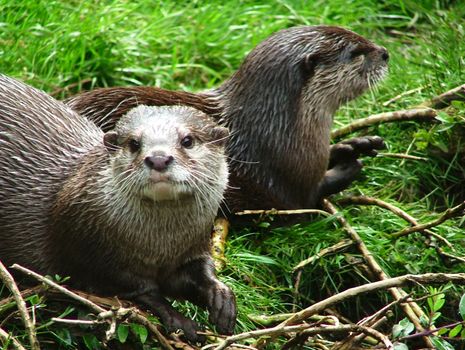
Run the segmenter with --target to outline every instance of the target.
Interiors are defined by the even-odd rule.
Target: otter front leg
[[[197,332],[201,330],[201,327],[194,321],[186,317],[180,313],[169,304],[166,299],[157,292],[153,290],[149,293],[137,296],[134,300],[138,303],[142,304],[148,308],[158,317],[169,334],[178,330],[182,330],[187,340],[193,343],[206,341],[204,335],[198,335]]]
[[[378,136],[367,136],[365,137],[359,137],[343,141],[331,146],[330,153],[329,165],[324,177],[320,184],[319,191],[319,197],[322,198],[341,191],[348,187],[355,179],[362,167],[362,162],[358,159],[361,155],[374,156],[377,154],[377,150],[385,148],[384,140]]]
[[[177,298],[183,298],[209,310],[209,320],[216,326],[217,330],[220,334],[232,334],[234,329],[237,314],[235,297],[231,289],[217,279],[215,273],[213,261],[210,257],[202,257],[187,263],[176,270],[173,274],[177,278],[168,278],[161,287],[164,294]]]

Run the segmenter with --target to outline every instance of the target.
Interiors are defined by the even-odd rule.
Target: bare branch
[[[36,336],[35,326],[31,320],[29,313],[28,313],[26,304],[12,276],[0,260],[0,277],[4,283],[12,293],[16,303],[18,309],[22,319],[27,333],[29,338],[30,345],[32,350],[40,350],[40,346]]]
[[[437,109],[441,109],[449,106],[452,101],[456,100],[461,101],[465,101],[465,84],[448,91],[438,96],[434,97],[429,101],[424,103],[419,107],[427,107]]]
[[[419,284],[442,284],[450,282],[456,283],[461,285],[465,285],[465,273],[450,274],[438,273],[428,273],[426,274],[416,275],[410,274],[382,280],[351,288],[312,305],[298,312],[276,327],[292,325],[305,320],[311,316],[319,313],[331,306],[358,295],[385,289],[404,286],[412,284],[416,285]]]
[[[439,225],[447,220],[457,216],[462,215],[465,209],[465,200],[464,202],[452,208],[447,209],[439,218],[428,223],[416,225],[411,227],[409,227],[390,235],[394,238],[397,238],[403,236],[416,232],[423,231]]]
[[[238,216],[247,215],[256,215],[260,214],[267,215],[289,215],[310,214],[318,214],[326,216],[329,216],[328,213],[322,210],[314,209],[305,209],[287,210],[283,210],[272,209],[268,210],[245,210],[238,212],[234,214]]]
[[[293,273],[301,269],[307,265],[312,263],[317,260],[321,259],[323,256],[339,252],[353,245],[354,243],[352,240],[346,239],[337,243],[332,246],[322,249],[316,254],[302,261],[292,269]]]
[[[17,264],[13,264],[12,268],[18,270],[55,289],[59,291],[65,295],[71,298],[88,307],[98,313],[101,313],[106,311],[105,309],[92,302],[87,299],[82,297],[45,277]]]
[[[348,125],[332,131],[331,134],[331,138],[335,139],[353,132],[376,124],[399,121],[408,121],[412,120],[425,121],[431,121],[437,116],[437,112],[433,109],[429,108],[418,109],[402,110],[391,112],[382,113],[370,116],[366,118],[356,120]]]
[[[0,328],[0,339],[4,345],[5,344],[10,343],[13,347],[14,348],[18,350],[26,350],[17,340],[5,331],[4,330]]]

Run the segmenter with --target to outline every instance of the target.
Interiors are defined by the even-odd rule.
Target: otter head
[[[228,133],[226,128],[218,126],[208,117],[203,113],[192,108],[175,106],[157,107],[150,107],[142,105],[129,111],[117,124],[114,131],[107,132],[104,136],[104,143],[110,154],[115,181],[122,191],[130,191],[140,196],[142,200],[148,200],[156,202],[177,200],[187,197],[193,197],[213,195],[220,201],[227,182],[227,168],[223,149]]]
[[[357,97],[385,76],[389,57],[386,49],[373,43],[356,33],[339,27],[329,26],[300,26],[282,30],[274,34],[262,42],[250,52],[237,72],[217,90],[222,94],[226,94],[232,102],[231,111],[238,110],[238,116],[246,114],[248,119],[259,112],[288,120],[290,115],[295,114],[302,103],[320,117],[325,116],[332,116],[341,104]],[[268,108],[267,112],[262,110]]]

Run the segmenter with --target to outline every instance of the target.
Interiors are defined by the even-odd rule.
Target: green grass
[[[371,114],[413,107],[434,96],[465,82],[465,3],[461,1],[360,0],[274,1],[110,1],[64,1],[0,0],[0,72],[20,79],[61,98],[85,89],[101,86],[130,85],[153,85],[174,89],[197,91],[217,86],[233,72],[252,48],[273,32],[290,26],[306,24],[333,24],[347,27],[388,48],[391,56],[389,77],[375,90],[344,107],[336,114],[335,127]],[[294,295],[295,276],[290,272],[297,263],[346,237],[334,219],[316,218],[310,222],[286,228],[270,229],[251,225],[249,229],[232,233],[227,246],[228,264],[221,277],[236,291],[240,311],[237,332],[256,327],[246,315],[290,312],[294,303],[298,309],[343,289],[368,281],[362,259],[355,249],[323,258],[304,269],[298,297]],[[389,152],[410,154],[427,158],[427,162],[384,157],[365,160],[364,176],[342,195],[363,194],[377,197],[398,205],[422,222],[435,218],[438,212],[465,199],[464,104],[457,104],[440,117],[448,122],[436,125],[410,122],[380,125],[359,134],[377,134],[385,138]],[[427,247],[419,233],[393,241],[388,235],[406,226],[401,219],[377,207],[348,206],[344,208],[344,214],[366,243],[384,270],[392,276],[408,273],[463,271],[463,264],[445,265],[434,249]],[[380,307],[389,297],[382,292],[341,306],[340,312],[354,320]],[[465,227],[462,218],[447,222],[435,230],[451,242],[457,255],[465,255]],[[406,96],[387,107],[381,104],[400,93],[419,87],[424,90]],[[47,339],[68,338],[67,330],[51,328]],[[456,288],[446,296],[454,306],[462,290]],[[457,308],[452,307],[445,316],[454,319]],[[206,320],[205,314],[199,311],[199,319]],[[199,310],[187,307],[192,314]],[[403,317],[399,312],[397,321]]]

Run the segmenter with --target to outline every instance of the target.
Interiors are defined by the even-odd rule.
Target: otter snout
[[[389,60],[389,53],[386,48],[382,47],[380,47],[380,50],[379,50],[381,58],[387,63]]]
[[[174,157],[171,155],[151,155],[153,156],[148,156],[144,159],[144,163],[151,169],[161,172],[165,171],[174,160]]]

